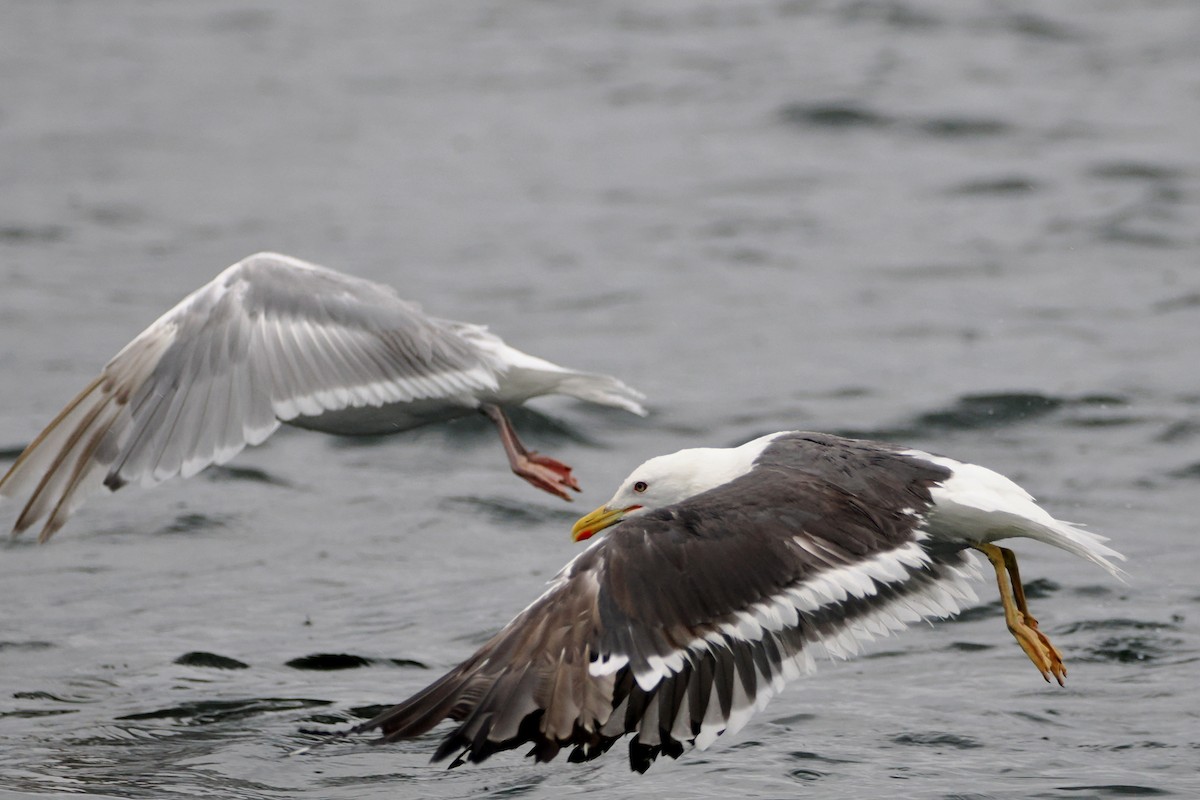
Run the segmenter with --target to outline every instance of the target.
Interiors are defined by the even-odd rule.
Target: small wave
[[[348,709],[348,713],[358,719],[371,719],[393,707],[394,704],[371,704],[373,705],[353,707]]]
[[[1023,583],[1024,593],[1027,599],[1043,599],[1051,597],[1055,593],[1061,590],[1061,585],[1054,581],[1046,578],[1039,578]]]
[[[1129,161],[1108,161],[1096,164],[1088,169],[1088,174],[1092,177],[1104,180],[1159,182],[1180,180],[1186,177],[1184,172],[1180,169],[1175,167],[1147,162]]]
[[[288,488],[293,487],[288,481],[274,476],[262,469],[247,467],[233,467],[226,465],[212,465],[203,471],[204,477],[215,482],[222,482],[243,481]]]
[[[312,654],[287,661],[284,665],[290,668],[302,670],[331,671],[359,668],[371,665],[372,660],[365,657],[348,654]]]
[[[200,701],[117,717],[118,721],[173,720],[189,725],[208,725],[243,719],[269,713],[331,705],[331,701],[305,698],[249,698],[240,700],[218,701]]]
[[[238,669],[248,669],[249,665],[236,659],[204,651],[191,651],[176,658],[173,663],[180,665],[203,668],[231,670]]]
[[[932,117],[919,122],[915,125],[919,131],[927,135],[939,138],[952,138],[957,139],[999,136],[1010,133],[1013,128],[1008,123],[992,118],[958,116]]]
[[[770,721],[774,724],[783,725],[804,724],[813,722],[818,718],[816,714],[805,712],[801,712],[786,716],[775,718]]]
[[[852,101],[835,101],[820,103],[793,103],[783,106],[778,113],[780,119],[786,123],[805,127],[841,129],[854,128],[882,128],[894,123],[895,119]]]
[[[930,747],[962,749],[973,749],[983,747],[982,743],[973,738],[954,734],[939,732],[926,732],[924,733],[905,733],[892,737],[891,741],[897,744]]]
[[[0,651],[39,651],[53,648],[57,645],[51,642],[39,640],[30,640],[26,641],[0,641]]]
[[[1169,298],[1155,302],[1151,307],[1155,312],[1162,313],[1171,313],[1181,311],[1189,311],[1200,306],[1200,292],[1193,291],[1188,292]]]
[[[1200,421],[1184,420],[1170,423],[1162,432],[1155,436],[1154,440],[1159,443],[1170,444],[1188,441],[1200,437]]]
[[[183,534],[224,527],[231,517],[222,515],[218,516],[194,512],[178,515],[172,523],[160,529],[157,534]]]
[[[1146,631],[1179,630],[1179,626],[1174,622],[1165,622],[1149,621],[1121,618],[1107,618],[1109,619],[1087,620],[1076,622],[1062,628],[1062,633],[1071,634],[1084,631],[1133,630]]]
[[[14,699],[29,700],[47,700],[52,702],[65,703],[77,703],[82,701],[63,697],[44,691],[18,691],[11,694]]]
[[[1141,663],[1162,661],[1175,655],[1183,643],[1182,639],[1171,637],[1133,636],[1109,637],[1088,650],[1088,655],[1083,659],[1092,662]]]
[[[301,721],[306,724],[299,731],[304,734],[326,737],[342,733],[338,729],[349,723],[355,723],[372,719],[393,707],[393,704],[373,704],[365,706],[358,706],[343,710],[334,710],[310,714]],[[321,728],[308,727],[314,725],[325,726]]]
[[[1151,229],[1132,219],[1121,217],[1104,222],[1097,226],[1096,232],[1099,240],[1106,243],[1123,244],[1139,247],[1159,249],[1171,249],[1180,247],[1182,243],[1178,238],[1161,231]]]
[[[0,447],[0,461],[15,461],[27,447],[20,445],[10,445],[8,446]]]
[[[411,668],[428,669],[426,664],[412,659],[390,658],[377,658],[361,656],[352,654],[338,654],[320,653],[301,657],[290,660],[285,663],[287,667],[300,670],[325,671],[333,671],[383,665]]]
[[[851,759],[846,759],[824,756],[814,752],[808,751],[793,751],[788,753],[788,757],[803,762],[814,761],[822,763],[836,764],[845,763],[861,763]]]
[[[840,429],[834,432],[841,436],[899,442],[945,432],[997,429],[1031,422],[1058,414],[1065,414],[1064,424],[1082,427],[1130,425],[1144,423],[1145,419],[1117,411],[1129,405],[1126,398],[1110,395],[1087,395],[1076,397],[1060,397],[1031,392],[1006,392],[963,395],[945,407],[919,413],[906,422],[893,426],[868,429]]]
[[[30,719],[78,713],[78,709],[16,709],[18,710],[0,712],[0,718]]]
[[[1041,186],[1038,182],[1025,176],[1014,175],[972,180],[960,184],[949,190],[949,194],[967,196],[1009,196],[1030,194],[1039,190]]]
[[[1099,584],[1090,584],[1072,588],[1072,593],[1080,596],[1089,597],[1107,597],[1113,595],[1114,591],[1111,586]]]
[[[1048,17],[1024,11],[1006,14],[1003,26],[1015,33],[1028,38],[1050,41],[1071,41],[1081,39],[1083,35],[1076,30]]]
[[[516,782],[494,788],[486,787],[490,789],[484,797],[501,798],[520,797],[531,793],[538,789],[548,776],[544,773],[525,774]]]
[[[827,774],[816,770],[806,769],[797,769],[788,772],[788,775],[794,779],[806,782],[818,780],[826,776]]]
[[[485,516],[498,524],[527,525],[539,525],[551,523],[561,523],[568,526],[577,518],[577,514],[560,508],[498,497],[457,496],[447,498],[439,503],[441,510],[449,512],[464,511]]]
[[[527,435],[552,442],[569,442],[590,447],[600,447],[599,442],[589,436],[581,429],[573,425],[564,419],[527,406],[516,406],[505,411],[524,439]],[[619,418],[624,422],[628,422],[628,414],[620,410],[591,405],[580,405],[578,410],[583,413]],[[494,436],[494,427],[488,420],[483,421]]]
[[[68,229],[64,226],[51,224],[34,225],[9,224],[0,227],[0,241],[11,243],[48,243],[61,241],[66,237]]]
[[[1173,792],[1148,786],[1120,784],[1063,786],[1056,787],[1059,792],[1088,792],[1090,797],[1101,798],[1112,798],[1158,796],[1163,796],[1173,794]]]
[[[1200,462],[1196,462],[1191,464],[1171,471],[1167,473],[1168,477],[1175,479],[1180,479],[1189,480],[1200,479]]]
[[[939,624],[950,624],[974,622],[995,617],[1002,617],[1004,613],[1002,603],[998,599],[993,601],[969,607],[954,616],[940,622]],[[1034,580],[1023,583],[1026,598],[1032,600],[1039,600],[1049,598],[1055,593],[1061,590],[1061,585],[1049,579],[1039,578]]]
[[[1064,399],[1033,393],[1007,393],[968,395],[961,397],[950,407],[921,414],[914,419],[913,424],[917,430],[969,430],[999,427],[1042,417],[1060,409],[1065,403]]]
[[[936,15],[928,9],[900,2],[866,3],[847,3],[840,7],[839,14],[846,22],[881,22],[896,29],[931,29],[941,27],[944,22],[943,18]]]
[[[875,110],[857,101],[845,100],[808,103],[804,102],[787,103],[779,108],[777,115],[783,123],[803,128],[836,130],[859,129],[877,130],[898,127],[921,135],[942,139],[963,139],[1001,136],[1013,133],[1014,127],[998,118],[947,115],[922,118],[906,119]]]

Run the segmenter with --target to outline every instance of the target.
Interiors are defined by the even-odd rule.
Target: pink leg
[[[570,467],[554,459],[526,449],[519,439],[509,420],[500,407],[492,404],[484,404],[479,409],[496,425],[513,472],[534,486],[569,501],[571,497],[566,493],[566,489],[581,491],[578,483],[572,475]]]

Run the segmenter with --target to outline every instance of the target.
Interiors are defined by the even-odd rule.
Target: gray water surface
[[[514,480],[486,420],[467,420],[389,439],[349,441],[286,430],[221,470],[154,488],[95,498],[45,547],[25,539],[0,547],[0,796],[150,798],[686,797],[1103,798],[1200,796],[1200,625],[1196,501],[1200,483],[1200,7],[1193,2],[604,2],[98,3],[16,0],[0,8],[0,469],[138,331],[225,266],[256,250],[275,249],[391,284],[435,314],[487,323],[514,345],[567,365],[617,374],[650,395],[648,420],[550,398],[516,419],[528,442],[573,464],[586,491],[570,506]],[[646,457],[690,446],[731,444],[792,427],[886,438],[988,465],[1020,481],[1055,514],[1106,534],[1130,557],[1127,586],[1067,554],[1018,543],[1035,613],[1068,659],[1067,688],[1044,684],[1004,628],[992,584],[979,583],[980,605],[955,621],[915,628],[791,686],[739,734],[635,776],[620,745],[593,763],[534,765],[515,752],[451,772],[427,762],[439,736],[379,747],[351,740],[288,758],[314,739],[302,729],[344,724],[409,695],[462,659],[541,591],[543,583],[576,553],[568,528]]]

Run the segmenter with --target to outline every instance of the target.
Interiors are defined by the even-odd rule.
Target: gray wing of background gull
[[[259,444],[283,422],[310,429],[343,434],[381,434],[481,411],[497,424],[514,472],[538,487],[569,500],[565,490],[579,488],[566,465],[524,449],[500,407],[554,392],[644,415],[642,395],[613,377],[569,370],[512,348],[481,326],[432,318],[385,286],[277,254],[260,252],[233,265],[167,312],[120,351],[85,389],[31,443],[0,482],[0,496],[24,504],[13,534],[42,523],[41,541],[55,533],[88,495],[103,486],[113,491],[130,482],[149,487],[176,475],[191,476],[211,464],[226,462],[248,444]]]

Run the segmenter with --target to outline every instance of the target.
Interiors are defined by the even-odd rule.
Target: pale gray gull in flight
[[[1064,681],[1063,659],[1029,612],[1013,552],[992,542],[1021,536],[1066,550],[1122,577],[1110,559],[1124,559],[1100,537],[1052,517],[1014,482],[986,468],[893,445],[804,432],[781,432],[726,449],[690,449],[651,459],[634,470],[607,504],[579,520],[573,532],[578,541],[607,529],[553,579],[544,593],[463,663],[419,693],[342,735],[379,730],[383,741],[419,736],[447,718],[457,723],[444,737],[433,758],[480,762],[496,752],[531,744],[530,755],[543,762],[569,747],[571,762],[596,758],[628,733],[630,767],[644,772],[658,755],[677,757],[690,747],[703,748],[739,728],[791,679],[812,670],[814,652],[848,659],[865,641],[897,631],[916,620],[949,617],[976,599],[968,581],[981,575],[970,550],[982,551],[994,568],[1008,628],[1044,677]]]
[[[502,408],[542,395],[559,394],[644,415],[641,394],[615,378],[568,369],[512,348],[480,325],[432,318],[385,286],[282,255],[259,252],[233,265],[167,312],[117,354],[100,373],[27,447],[0,482],[0,496],[23,504],[13,535],[42,522],[41,541],[59,529],[87,495],[103,486],[114,491],[129,483],[150,486],[177,475],[189,477],[211,464],[226,462],[249,444],[259,444],[283,423],[334,434],[386,434],[481,411],[496,425],[513,472],[535,486],[565,499],[578,485],[566,464],[524,448]]]

